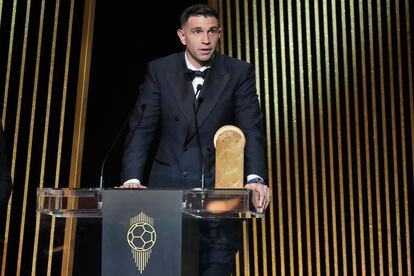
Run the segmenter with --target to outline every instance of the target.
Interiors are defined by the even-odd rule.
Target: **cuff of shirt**
[[[248,184],[253,183],[259,183],[264,184],[264,179],[261,177],[255,174],[251,174],[247,176],[247,182]]]
[[[133,178],[135,179],[130,179],[124,182],[123,184],[129,183],[140,184],[141,184],[140,180],[138,179],[137,179]]]

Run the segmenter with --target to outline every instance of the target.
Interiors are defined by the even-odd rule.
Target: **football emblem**
[[[156,232],[152,225],[151,225],[143,221],[136,223],[131,226],[128,231],[127,237],[130,247],[134,250],[138,252],[142,252],[150,250],[154,245],[156,241]]]

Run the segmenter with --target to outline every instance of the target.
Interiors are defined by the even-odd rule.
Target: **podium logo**
[[[141,213],[134,217],[130,218],[130,228],[128,229],[127,236],[128,245],[130,246],[131,250],[132,256],[138,269],[141,275],[149,261],[152,249],[156,242],[156,231],[154,227],[153,218],[149,217],[145,213],[141,212]]]

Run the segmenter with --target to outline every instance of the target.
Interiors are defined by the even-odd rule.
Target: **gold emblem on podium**
[[[142,274],[150,258],[151,253],[152,249],[156,242],[156,231],[154,227],[154,219],[148,216],[142,212],[134,217],[130,218],[130,228],[128,229],[127,236],[128,245],[130,246],[132,255],[138,270]]]

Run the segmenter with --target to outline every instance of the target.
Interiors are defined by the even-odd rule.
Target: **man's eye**
[[[195,30],[194,33],[196,34],[200,34],[201,32],[201,30]]]

